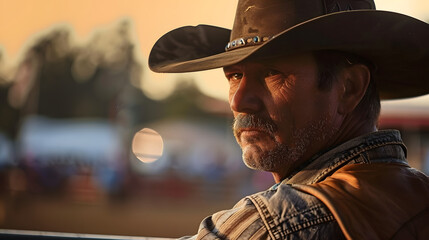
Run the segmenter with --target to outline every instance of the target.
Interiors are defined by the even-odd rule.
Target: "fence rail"
[[[144,237],[128,236],[103,235],[91,234],[70,233],[50,232],[38,231],[16,230],[4,229],[0,229],[0,239],[15,240],[70,240],[74,239],[85,240],[168,240],[171,238]]]

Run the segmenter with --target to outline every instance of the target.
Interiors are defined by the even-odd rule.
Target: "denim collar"
[[[392,162],[401,163],[407,165],[406,156],[406,148],[402,141],[399,130],[381,130],[352,139],[320,155],[313,157],[306,166],[288,178],[284,179],[280,184],[312,184],[321,181],[341,167],[348,164],[359,163]],[[275,184],[271,189],[276,189],[279,184]]]

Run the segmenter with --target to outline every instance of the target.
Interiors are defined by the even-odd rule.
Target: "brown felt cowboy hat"
[[[374,76],[382,99],[393,99],[411,97],[422,95],[429,93],[429,24],[408,16],[397,13],[376,10],[373,0],[239,0],[234,24],[232,30],[207,25],[189,26],[176,29],[162,36],[155,44],[149,56],[149,67],[156,72],[188,72],[212,69],[231,65],[247,59],[322,50],[334,50],[352,53],[370,60],[377,67]]]

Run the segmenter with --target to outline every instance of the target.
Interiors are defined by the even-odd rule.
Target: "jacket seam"
[[[334,219],[332,213],[327,213],[329,214],[324,214],[321,216],[316,217],[315,219],[309,220],[305,220],[297,224],[291,225],[290,229],[285,229],[287,235],[292,233],[314,225],[319,224],[326,222],[333,221]],[[317,209],[324,208],[322,207],[324,206],[319,204],[303,211],[294,214],[288,215],[288,217],[283,221],[280,223],[284,223],[288,220],[292,218],[312,211]]]
[[[274,216],[268,211],[268,209],[262,201],[256,196],[248,196],[248,198],[253,204],[259,213],[263,222],[266,227],[269,234],[272,239],[283,239],[282,232],[277,229],[275,230],[276,225],[275,220],[277,216],[272,217]]]
[[[285,229],[286,234],[291,234],[295,232],[299,231],[312,226],[324,223],[330,222],[335,220],[335,219],[332,214],[328,214],[328,215],[318,217],[312,220],[307,220],[295,225],[292,225],[289,229]]]
[[[303,214],[317,209],[323,208],[323,205],[322,204],[318,204],[312,207],[296,213],[287,215],[286,219],[290,219],[292,218]],[[284,220],[283,222],[285,222]]]
[[[280,230],[283,223],[292,218],[323,207],[323,205],[317,205],[303,211],[292,214],[287,216],[285,220],[279,223],[279,225],[276,224],[272,214],[268,210],[264,203],[256,196],[249,196],[249,200],[252,201],[261,216],[264,223],[270,235],[274,239],[283,239],[285,236],[281,233],[285,233],[287,235],[309,227],[320,224],[332,221],[336,221],[332,213],[324,214],[313,219],[309,220],[305,220],[296,224],[292,225],[288,228],[283,231]]]
[[[366,146],[361,147],[363,148],[357,147],[354,149],[357,150],[357,151],[347,156],[342,157],[335,161],[329,167],[324,170],[312,181],[309,183],[312,184],[317,183],[320,179],[324,178],[326,174],[343,164],[346,163],[351,160],[355,157],[369,150],[370,150],[384,146],[389,145],[394,145],[392,144],[399,145],[403,145],[401,141],[391,141],[389,142],[385,142],[377,144],[365,144]]]

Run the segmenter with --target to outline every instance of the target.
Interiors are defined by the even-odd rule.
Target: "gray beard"
[[[301,160],[311,144],[316,141],[319,142],[325,141],[331,138],[338,130],[331,126],[328,115],[326,117],[313,122],[301,129],[294,129],[292,135],[290,142],[290,145],[283,144],[276,141],[276,145],[272,150],[263,152],[262,149],[258,149],[260,154],[246,154],[246,151],[243,151],[242,157],[246,166],[252,169],[273,172],[283,169],[290,173],[296,165],[296,163]],[[234,124],[234,133],[238,141],[238,137],[235,130],[241,126],[257,126],[265,129],[273,134],[278,128],[269,120],[260,120],[254,121],[246,119],[248,123],[241,123],[239,117]]]
[[[272,172],[277,169],[281,168],[285,161],[291,162],[285,159],[287,155],[291,152],[288,147],[282,144],[277,143],[277,146],[273,150],[263,153],[261,152],[262,156],[258,158],[252,157],[255,155],[248,155],[243,150],[242,158],[245,165],[251,169]]]

